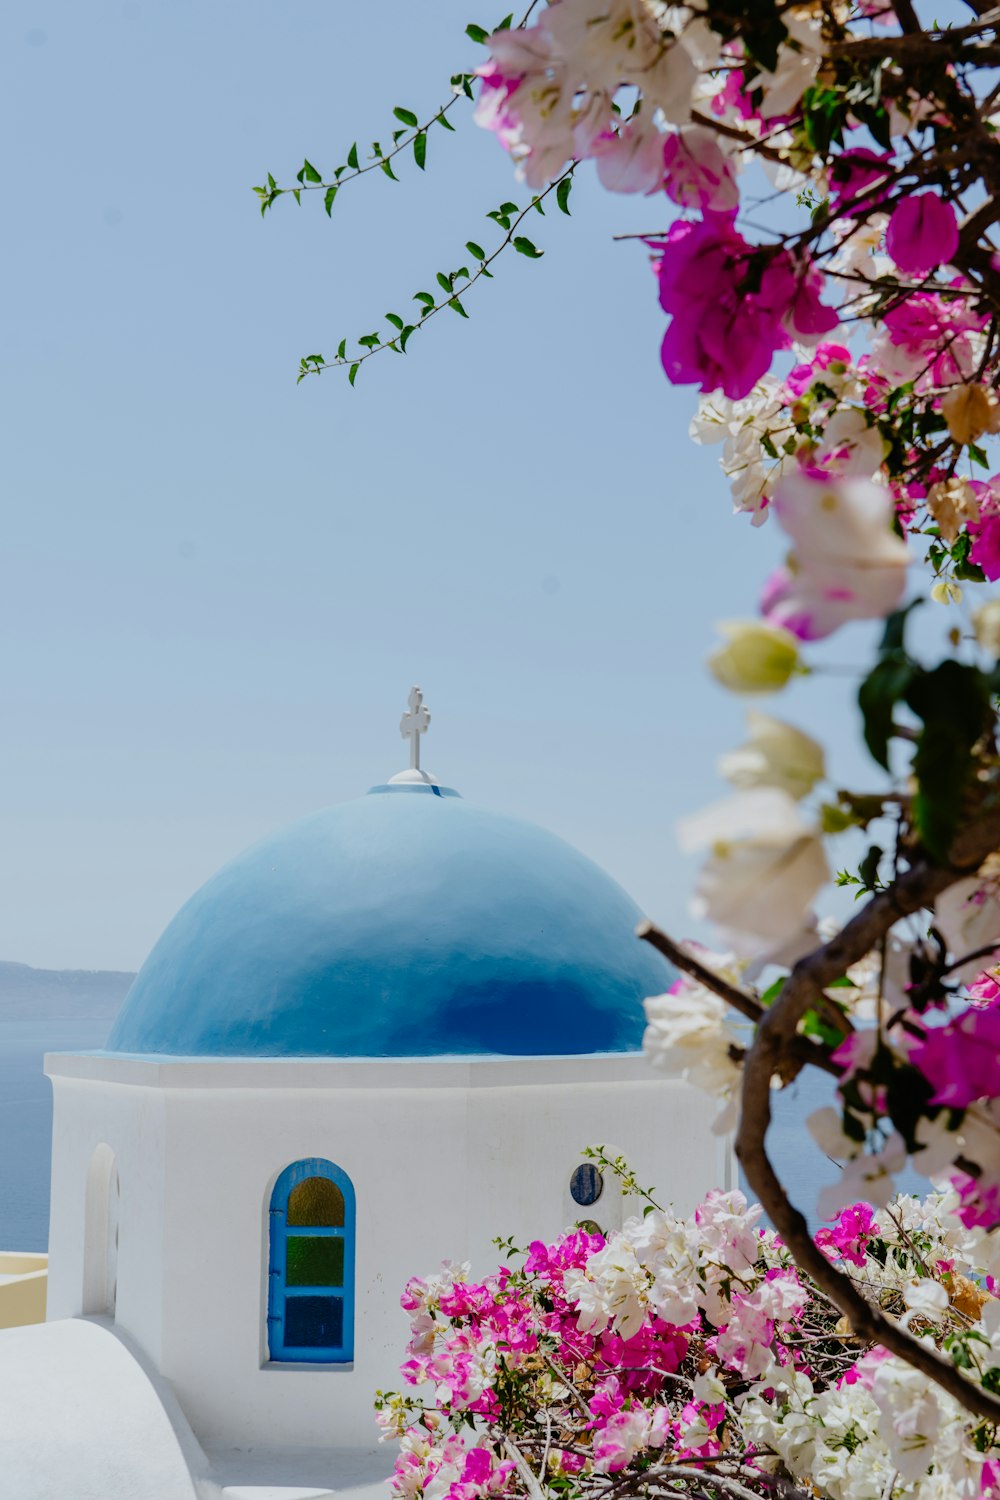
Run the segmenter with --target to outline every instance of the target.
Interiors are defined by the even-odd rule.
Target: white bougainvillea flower
[[[949,1305],[948,1293],[941,1283],[928,1276],[904,1286],[903,1297],[908,1311],[899,1321],[906,1327],[914,1316],[920,1316],[931,1319],[939,1318]]]
[[[746,744],[720,757],[719,771],[731,784],[741,789],[769,786],[778,788],[797,800],[808,794],[825,773],[824,748],[809,735],[778,719],[757,710],[750,710],[746,716],[750,739]]]
[[[798,930],[815,895],[829,877],[827,861],[815,825],[806,819],[788,793],[772,787],[758,787],[723,801],[680,823],[678,833],[684,851],[706,850],[709,854],[697,880],[694,914],[715,922],[739,953],[751,956],[786,939]]]
[[[779,48],[777,65],[774,71],[761,71],[757,81],[763,88],[763,100],[760,111],[763,118],[768,119],[791,113],[803,94],[815,81],[823,56],[822,22],[820,18],[790,12],[783,18],[790,39]]]
[[[893,1133],[879,1152],[860,1155],[848,1162],[837,1181],[824,1189],[819,1195],[817,1210],[823,1220],[834,1218],[842,1208],[857,1202],[865,1202],[877,1207],[885,1208],[896,1189],[893,1174],[903,1169],[906,1162],[907,1152],[905,1141],[897,1131]]]
[[[773,508],[780,525],[794,544],[786,568],[773,576],[766,587],[761,609],[769,621],[786,627],[801,640],[814,640],[827,636],[848,620],[884,617],[899,605],[905,587],[909,553],[905,542],[892,530],[893,512],[891,497],[882,486],[863,478],[829,478],[794,475],[784,477],[774,493]]]
[[[980,950],[995,945],[995,954],[1000,955],[1000,886],[995,880],[973,876],[957,882],[942,893],[935,903],[934,924],[944,939],[954,961],[979,951],[981,956],[962,964],[954,973],[954,977],[967,984],[974,981],[980,972],[996,961],[996,956],[983,956]]]
[[[806,1119],[806,1124],[810,1134],[818,1147],[826,1155],[836,1160],[850,1160],[863,1150],[863,1144],[846,1135],[843,1129],[842,1112],[832,1105],[823,1107],[811,1113]]]

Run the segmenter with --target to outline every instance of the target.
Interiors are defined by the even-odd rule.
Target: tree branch
[[[647,942],[677,967],[681,969],[717,995],[733,1008],[755,1023],[765,1014],[764,1009],[752,993],[727,980],[703,963],[688,949],[681,946],[649,921],[644,921],[636,927],[636,936]]]
[[[790,1201],[768,1158],[765,1139],[771,1119],[771,1079],[781,1071],[783,1059],[799,1040],[796,1029],[804,1013],[816,1004],[824,989],[875,947],[899,918],[932,906],[945,889],[979,868],[985,858],[1000,845],[1000,812],[996,805],[996,788],[985,788],[979,813],[954,841],[948,869],[934,866],[922,858],[885,891],[876,894],[836,937],[797,964],[776,1001],[763,1018],[745,1060],[741,1112],[736,1149],[747,1179],[798,1264],[846,1315],[859,1337],[878,1343],[923,1372],[973,1415],[1000,1422],[1000,1399],[972,1384],[964,1375],[932,1349],[917,1340],[862,1296],[848,1277],[834,1267],[814,1243],[803,1215]]]

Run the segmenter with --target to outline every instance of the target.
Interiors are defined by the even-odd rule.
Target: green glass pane
[[[343,1285],[344,1257],[344,1240],[339,1237],[289,1235],[286,1241],[286,1286],[321,1286],[338,1287]]]
[[[344,1198],[337,1184],[325,1177],[310,1177],[298,1184],[289,1195],[287,1207],[287,1224],[291,1226],[314,1227],[343,1227],[345,1220]]]

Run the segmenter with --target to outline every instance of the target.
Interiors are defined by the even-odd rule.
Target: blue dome
[[[306,819],[259,843],[227,865],[187,902],[159,940],[130,989],[107,1043],[110,1051],[145,1055],[387,1057],[458,1055],[550,1055],[636,1051],[643,1031],[642,998],[665,989],[672,976],[661,956],[633,936],[640,913],[626,893],[597,866],[556,836],[525,822],[470,806],[455,794],[427,786],[389,786]]]

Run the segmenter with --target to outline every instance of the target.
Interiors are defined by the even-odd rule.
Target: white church
[[[687,1211],[711,1185],[731,1185],[731,1152],[709,1130],[715,1104],[683,1083],[655,1074],[640,1054],[644,996],[664,991],[672,977],[660,955],[633,936],[640,913],[625,892],[591,861],[545,829],[471,805],[420,768],[420,737],[430,720],[417,688],[401,727],[411,746],[409,770],[258,843],[211,878],[176,915],[137,976],[102,1052],[49,1055],[54,1107],[47,1322],[0,1332],[0,1496],[14,1500],[309,1500],[354,1492],[359,1500],[380,1495],[394,1454],[379,1444],[372,1403],[375,1389],[398,1389],[408,1322],[398,1303],[406,1279],[460,1259],[484,1273],[497,1263],[492,1237],[549,1238],[582,1219],[611,1230],[628,1209],[616,1187],[581,1155],[593,1143],[623,1152],[642,1178]]]

